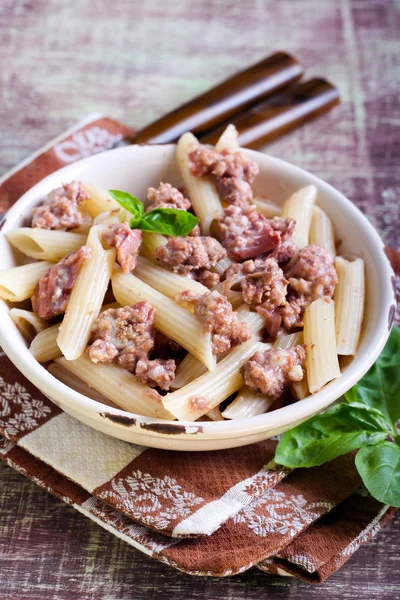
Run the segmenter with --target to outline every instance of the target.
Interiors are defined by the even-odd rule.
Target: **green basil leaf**
[[[400,448],[398,444],[386,440],[372,445],[366,445],[357,453],[355,464],[365,486],[373,497],[383,503],[393,506],[400,507]]]
[[[392,425],[392,433],[396,432],[396,423],[400,418],[400,379],[399,375],[400,367],[400,329],[394,326],[384,349],[376,362],[355,386],[345,394],[345,399],[351,402],[355,400],[360,401],[373,408],[379,409],[387,418]]]
[[[373,443],[385,439],[389,433],[385,417],[379,410],[371,408],[361,403],[341,403],[297,426],[283,434],[277,446],[275,457],[276,462],[292,468],[317,466],[369,443]]]
[[[141,220],[139,228],[145,231],[159,233],[171,236],[186,236],[196,226],[199,221],[199,219],[190,213],[183,210],[164,208],[156,208],[146,213]]]
[[[134,215],[133,221],[137,224],[140,220],[144,213],[144,204],[137,198],[126,192],[118,190],[109,190],[110,195],[125,209],[129,212]]]

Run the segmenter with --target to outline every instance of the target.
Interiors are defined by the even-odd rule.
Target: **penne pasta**
[[[66,255],[76,251],[85,244],[87,235],[79,233],[74,233],[63,231],[46,230],[46,229],[22,227],[12,230],[7,233],[7,238],[11,243],[15,247],[24,254],[35,259],[56,262],[60,261]]]
[[[303,343],[303,332],[297,332],[290,334],[281,334],[275,341],[273,345],[275,347],[283,349],[288,349]]]
[[[118,406],[102,394],[89,386],[73,373],[60,364],[54,362],[49,365],[48,370],[51,374],[64,384],[87,397],[99,402],[114,407]]]
[[[335,238],[334,229],[331,220],[323,210],[316,206],[314,206],[312,210],[312,215],[309,236],[309,243],[319,245],[325,248],[334,257],[336,253],[335,248]]]
[[[236,128],[233,124],[229,124],[221,135],[218,141],[215,146],[215,150],[220,153],[224,151],[233,152],[239,151],[240,147],[238,141],[238,132]]]
[[[308,245],[309,241],[309,233],[312,215],[312,209],[317,197],[317,188],[313,185],[311,185],[301,189],[292,195],[283,205],[281,213],[281,217],[294,219],[296,222],[293,233],[290,240],[300,249]]]
[[[337,351],[339,355],[354,355],[356,352],[361,330],[364,311],[365,281],[364,266],[364,262],[361,258],[355,257],[349,259],[339,256],[335,260],[335,267],[338,277],[338,283],[335,289],[334,297],[335,303],[335,322]]]
[[[194,355],[189,353],[183,360],[178,367],[176,373],[175,378],[171,385],[171,389],[178,389],[183,387],[198,377],[206,373],[207,369]],[[251,312],[249,308],[244,305],[237,311],[239,320],[246,323],[250,335],[253,336],[259,332],[265,325],[265,319],[255,312]],[[223,358],[223,354],[220,358]]]
[[[229,301],[234,309],[236,309],[243,304],[243,295],[241,291],[237,291],[229,290],[226,296]],[[224,282],[220,282],[211,289],[214,290],[225,296],[225,287]]]
[[[175,418],[163,407],[160,395],[149,387],[141,383],[129,372],[117,366],[110,364],[93,363],[87,355],[83,355],[72,361],[62,358],[57,359],[56,363],[69,371],[82,380],[90,387],[102,394],[124,410],[146,416],[164,419],[171,419]]]
[[[59,332],[60,324],[58,323],[37,333],[37,334],[32,341],[29,350],[38,362],[46,362],[62,356],[62,352],[57,344],[57,339]]]
[[[231,404],[221,413],[224,418],[229,419],[235,419],[246,418],[267,412],[274,402],[275,399],[255,393],[246,386],[243,386],[239,391],[237,396]]]
[[[10,317],[26,341],[31,342],[35,335],[48,327],[48,323],[44,320],[38,317],[34,312],[17,308],[12,308],[9,312]]]
[[[223,209],[214,185],[209,177],[196,177],[190,172],[189,154],[200,144],[192,133],[185,133],[179,140],[177,146],[177,160],[185,187],[188,191],[194,212],[199,219],[203,235],[209,235],[212,222],[223,215]]]
[[[0,298],[6,300],[13,302],[19,302],[30,298],[34,293],[37,282],[45,275],[52,265],[52,263],[45,261],[41,261],[0,271]]]
[[[301,400],[309,396],[310,394],[307,381],[307,376],[306,376],[299,382],[292,382],[291,385],[292,390],[294,395],[297,400]]]
[[[334,301],[321,298],[311,303],[305,311],[304,318],[304,341],[306,348],[306,366],[309,391],[314,394],[325,384],[340,375],[340,371],[336,347],[335,324]]]
[[[185,276],[167,270],[159,266],[147,258],[139,256],[137,260],[135,271],[135,276],[150,286],[162,293],[169,298],[174,300],[178,294],[186,290],[201,295],[209,291],[207,287],[196,281]]]
[[[212,409],[205,415],[210,419],[213,421],[223,421],[224,419],[219,408],[220,407],[216,407]]]
[[[91,329],[99,314],[110,279],[116,255],[116,249],[104,250],[100,239],[102,230],[102,226],[93,226],[90,231],[86,244],[91,248],[91,257],[81,268],[78,275],[69,300],[64,318],[60,327],[57,343],[63,355],[69,360],[73,360],[77,358],[84,352],[90,336]]]
[[[146,232],[142,232],[142,243],[141,254],[150,259],[156,260],[155,256],[155,252],[157,248],[166,244],[168,240],[164,235],[155,233]]]
[[[255,352],[265,350],[269,345],[251,339],[232,350],[225,358],[220,361],[213,372],[207,372],[182,388],[166,395],[162,399],[164,407],[180,420],[196,420],[218,405],[243,385],[243,378],[241,372],[241,367]]]
[[[107,213],[114,210],[119,212],[121,208],[117,201],[113,199],[107,191],[94,184],[86,182],[81,183],[82,188],[86,191],[89,196],[89,198],[82,203],[84,207],[89,213],[94,218],[103,213]]]
[[[140,301],[147,300],[156,310],[154,323],[157,329],[181,345],[195,356],[210,370],[215,369],[216,359],[212,353],[211,336],[203,333],[203,325],[200,319],[174,302],[163,294],[131,274],[125,274],[118,272],[112,278],[112,286],[115,297],[121,306],[130,305]]]
[[[225,258],[220,260],[215,266],[210,269],[220,275],[224,273],[227,268],[233,264],[233,261],[227,257]]]
[[[278,205],[260,198],[253,198],[253,203],[257,208],[259,212],[269,219],[281,215],[282,207]]]

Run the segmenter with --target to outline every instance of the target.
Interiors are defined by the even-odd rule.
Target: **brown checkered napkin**
[[[320,582],[341,566],[361,544],[368,540],[389,520],[394,511],[359,491],[361,481],[355,470],[353,456],[342,457],[322,467],[292,472],[276,466],[272,460],[276,442],[270,441],[225,451],[197,453],[170,452],[140,447],[117,440],[87,427],[61,411],[28,382],[3,354],[0,359],[0,458],[55,495],[138,549],[183,571],[194,574],[223,576],[241,572],[254,565],[270,573],[286,572],[308,581]],[[109,147],[132,130],[110,119],[102,117],[85,121],[59,138],[0,181],[0,209],[4,211],[37,181],[65,164]],[[397,254],[391,254],[392,263],[399,262]]]

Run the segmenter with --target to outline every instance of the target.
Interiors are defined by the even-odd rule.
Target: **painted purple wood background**
[[[339,188],[367,214],[387,242],[395,246],[399,223],[399,97],[400,3],[392,0],[112,0],[0,0],[0,174],[90,111],[100,111],[140,127],[228,75],[278,48],[292,51],[305,64],[309,75],[325,75],[339,86],[343,103],[330,114],[270,146],[267,151],[311,170]],[[275,578],[253,571],[234,578],[216,580],[192,578],[150,560],[61,503],[6,466],[0,464],[0,597],[6,599],[115,599],[182,598],[186,599],[271,598],[392,599],[400,597],[400,570],[398,546],[400,519],[354,556],[344,568],[319,587],[312,587],[287,578]]]

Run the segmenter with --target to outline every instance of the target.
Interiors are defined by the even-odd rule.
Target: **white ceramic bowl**
[[[394,297],[391,279],[393,274],[385,254],[382,241],[370,223],[354,205],[337,190],[308,172],[276,158],[252,151],[245,152],[259,163],[260,171],[255,183],[255,192],[281,204],[293,192],[309,184],[315,184],[319,190],[318,203],[333,221],[340,244],[340,251],[357,254],[364,259],[366,267],[367,301],[361,340],[357,354],[338,379],[330,383],[314,396],[269,413],[245,419],[220,422],[175,422],[145,417],[103,405],[69,388],[55,378],[31,356],[22,337],[7,314],[9,309],[5,302],[0,301],[0,343],[4,351],[25,376],[47,396],[64,410],[89,426],[120,439],[151,447],[179,450],[211,450],[240,446],[266,439],[290,428],[301,421],[326,408],[358,381],[378,357],[387,339],[394,312]],[[21,256],[17,257],[3,234],[23,223],[33,207],[45,194],[62,183],[77,179],[86,180],[108,189],[122,189],[144,199],[148,187],[157,185],[159,181],[167,181],[175,185],[182,185],[175,159],[175,146],[130,146],[95,155],[65,167],[44,179],[25,194],[8,213],[0,234],[0,270],[20,264]]]

